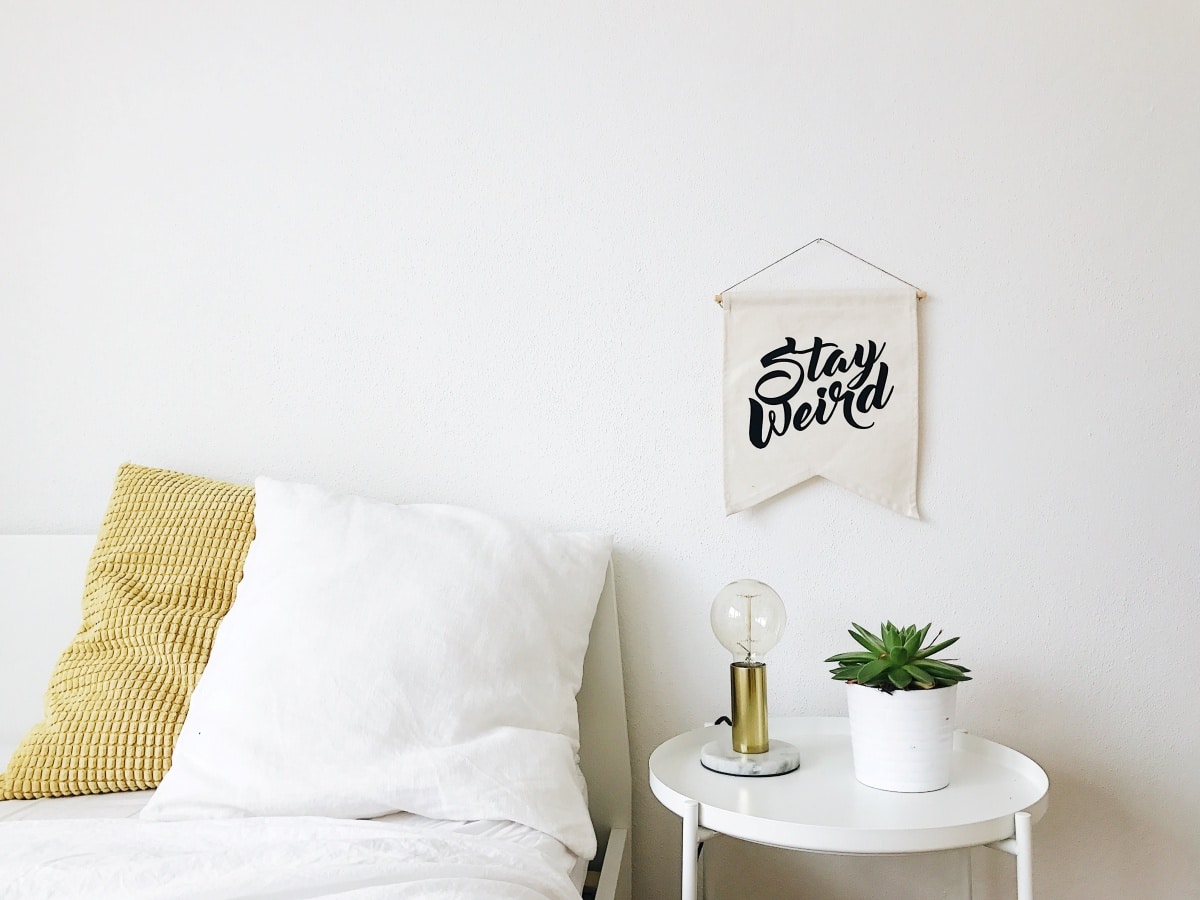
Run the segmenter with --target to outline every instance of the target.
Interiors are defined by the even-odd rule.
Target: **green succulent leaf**
[[[922,660],[919,664],[938,680],[954,683],[971,679],[966,673],[966,668],[934,660]]]
[[[864,665],[859,669],[855,679],[861,684],[867,684],[871,683],[891,667],[891,662],[887,659],[878,659]]]
[[[922,666],[914,664],[908,664],[903,669],[911,678],[914,683],[923,688],[930,688],[934,687],[936,683],[934,677]]]
[[[867,650],[877,656],[881,655],[886,651],[881,641],[861,626],[856,623],[852,623],[854,630],[849,632],[854,639]]]
[[[837,662],[841,663],[856,662],[861,665],[879,657],[875,654],[857,651],[834,655],[825,660],[825,662]]]
[[[914,680],[912,675],[903,668],[890,670],[887,674],[889,681],[897,688],[902,690],[908,687]]]
[[[888,621],[882,631],[882,636],[885,649],[889,654],[893,652],[903,644],[898,630],[894,624]]]
[[[927,648],[922,649],[919,655],[922,658],[928,658],[952,645],[958,641],[959,637],[954,637],[940,643],[935,644]]]

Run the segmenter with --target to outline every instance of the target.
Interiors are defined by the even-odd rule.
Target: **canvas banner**
[[[818,475],[904,515],[918,519],[916,489],[918,426],[918,349],[915,290],[906,288],[862,290],[728,291],[721,298],[725,313],[724,408],[724,473],[726,514],[736,513]]]

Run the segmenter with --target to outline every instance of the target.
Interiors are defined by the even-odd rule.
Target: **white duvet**
[[[579,900],[569,873],[577,860],[560,842],[513,823],[446,823],[447,827],[430,826],[428,821],[400,816],[382,820],[358,821],[311,817],[273,817],[180,822],[154,822],[121,818],[0,821],[0,898],[7,900],[42,898],[121,898],[125,900],[177,898],[269,898],[275,900],[322,897],[395,898],[447,900]]]

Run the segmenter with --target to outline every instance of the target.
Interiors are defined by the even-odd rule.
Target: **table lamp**
[[[703,746],[700,758],[706,768],[726,774],[749,776],[779,775],[796,769],[800,762],[798,749],[794,745],[768,739],[766,665],[762,657],[778,643],[786,624],[786,610],[780,597],[770,586],[754,579],[743,579],[727,584],[717,595],[710,610],[710,619],[716,639],[734,656],[730,668],[732,740],[719,739]]]

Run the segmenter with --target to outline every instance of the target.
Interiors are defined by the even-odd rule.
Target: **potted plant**
[[[949,785],[953,740],[956,684],[970,679],[964,666],[934,656],[959,641],[957,637],[940,640],[941,632],[926,644],[931,625],[898,627],[888,621],[876,635],[854,622],[849,634],[862,649],[833,656],[825,661],[837,664],[831,672],[835,680],[846,682],[855,776],[864,785],[890,791],[919,792],[938,790]]]

